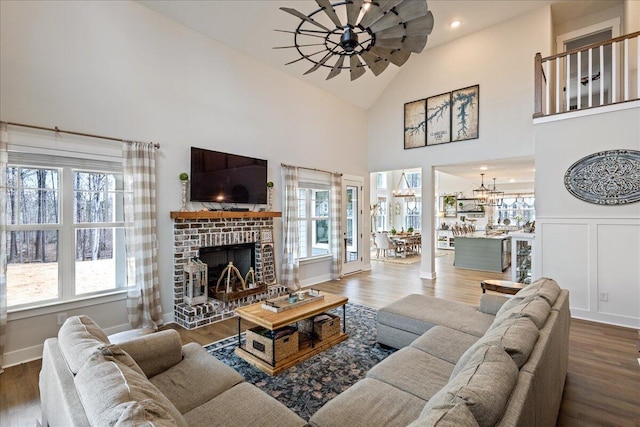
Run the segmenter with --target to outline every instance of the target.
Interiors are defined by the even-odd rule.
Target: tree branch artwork
[[[479,86],[475,85],[467,88],[462,89],[452,92],[452,103],[453,107],[452,116],[452,125],[453,141],[460,141],[478,138],[478,122],[479,100]]]
[[[405,103],[404,116],[404,149],[422,147],[425,145],[425,137],[426,127],[425,116],[426,112],[425,108],[426,104],[426,99]]]
[[[451,101],[450,92],[428,98],[427,101],[427,146],[451,142],[450,123],[451,125]]]

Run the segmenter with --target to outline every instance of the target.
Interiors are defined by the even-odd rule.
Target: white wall
[[[172,316],[173,257],[172,226],[168,213],[181,207],[179,173],[189,170],[189,147],[194,146],[264,158],[269,161],[269,179],[275,182],[275,209],[280,209],[280,162],[364,176],[368,175],[366,152],[367,120],[365,111],[231,49],[133,2],[4,2],[0,4],[0,119],[159,143],[157,208],[160,279],[163,313]],[[8,327],[5,363],[37,356],[44,338],[57,334],[54,313],[24,320],[10,320]],[[64,306],[51,310],[88,313],[106,328],[127,327],[123,300],[115,303],[74,310]],[[314,278],[302,277],[306,282]]]
[[[618,206],[602,206],[584,202],[572,196],[564,186],[564,173],[575,162],[592,153],[613,149],[627,149],[640,150],[640,108],[585,116],[535,125],[536,153],[536,211],[537,215],[536,240],[537,261],[535,275],[552,277],[569,290],[572,315],[576,317],[617,324],[636,328],[640,327],[640,221],[640,203]],[[599,294],[608,293],[608,301],[599,301]]]
[[[410,59],[369,112],[369,165],[372,171],[399,169],[418,166],[422,167],[423,197],[423,234],[425,242],[433,242],[433,203],[434,185],[432,171],[433,166],[501,158],[526,156],[534,153],[532,116],[533,110],[533,60],[537,51],[545,56],[550,54],[551,38],[550,7],[544,7],[531,13],[424,52]],[[408,150],[403,150],[403,103],[473,85],[480,84],[479,139]],[[421,276],[427,278],[435,277],[431,246],[423,246]]]

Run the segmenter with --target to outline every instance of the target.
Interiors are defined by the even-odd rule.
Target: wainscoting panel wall
[[[537,217],[536,221],[537,225],[537,235],[535,240],[537,257],[535,277],[547,276],[556,279],[561,286],[570,291],[570,306],[573,317],[637,328],[640,327],[640,254],[640,219],[635,218],[623,219],[601,218],[545,218]]]

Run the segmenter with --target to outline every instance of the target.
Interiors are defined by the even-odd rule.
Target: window
[[[406,177],[409,184],[410,188],[414,190],[422,188],[421,187],[421,172],[413,172],[411,173],[406,173]]]
[[[306,184],[306,186],[301,185],[299,188],[299,198],[298,203],[299,209],[299,231],[300,235],[299,248],[299,258],[302,259],[330,254],[329,245],[330,226],[329,217],[329,189],[319,185]]]
[[[416,197],[414,198],[405,198],[405,229],[408,230],[412,227],[414,231],[421,231],[421,197]]]
[[[376,220],[377,222],[376,227],[377,227],[376,231],[383,231],[387,229],[386,225],[387,223],[387,217],[388,207],[387,198],[379,196],[378,198],[377,211],[377,215]]]
[[[123,200],[123,187],[121,165],[113,163],[22,154],[17,163],[10,153],[7,175],[7,249],[7,306],[14,308],[25,308],[44,303],[72,300],[81,297],[112,291],[126,286]]]
[[[534,195],[505,195],[501,204],[498,208],[498,223],[502,223],[505,219],[509,219],[512,224],[531,222],[535,220],[535,199]]]

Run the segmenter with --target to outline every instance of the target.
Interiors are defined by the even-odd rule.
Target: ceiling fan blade
[[[334,53],[329,52],[317,63],[310,69],[306,71],[303,75],[306,75],[311,73],[315,71],[321,67],[333,54]]]
[[[360,55],[376,77],[380,74],[388,67],[389,63],[388,61],[374,54],[369,51],[363,51]]]
[[[373,46],[370,50],[373,54],[388,60],[390,62],[399,67],[403,65],[409,58],[412,52],[406,51],[396,50],[385,48],[378,46]]]
[[[297,17],[314,25],[315,25],[324,30],[330,32],[331,30],[302,13],[292,8],[281,7],[280,9]]]
[[[293,61],[287,63],[284,65],[289,65],[305,59],[309,58],[318,54],[326,51],[326,49],[323,49],[321,50],[311,54],[302,56],[299,58]]]
[[[342,27],[342,24],[334,9],[333,8],[330,0],[316,0],[316,3],[323,9],[325,13],[337,27]]]
[[[364,0],[349,0],[346,6],[347,12],[347,23],[352,26],[355,27],[357,23],[357,20],[359,16],[363,1]]]
[[[382,39],[397,38],[407,36],[409,37],[414,36],[422,36],[426,34],[430,34],[433,28],[434,23],[432,14],[429,11],[427,15],[402,24],[391,27],[375,33],[376,39]]]
[[[434,21],[433,14],[429,10],[426,15],[416,19],[409,21],[405,22],[406,34],[408,36],[430,35],[432,31],[434,26]]]
[[[406,1],[406,0],[393,7],[394,11],[399,15],[404,22],[424,16],[427,14],[428,10],[426,1]]]
[[[423,36],[421,37],[407,37],[403,38],[381,39],[376,39],[376,45],[381,47],[385,47],[393,49],[398,49],[405,50],[416,53],[420,53],[424,48],[426,44],[427,40],[427,36]]]
[[[313,37],[325,39],[326,38],[326,34],[325,36],[314,34],[304,33],[296,31],[282,30],[276,29],[273,31],[287,33],[291,34],[295,34],[304,36],[308,36]]]
[[[331,71],[327,77],[326,80],[328,80],[336,76],[341,72],[343,65],[345,57],[341,55],[334,65]]]
[[[284,49],[300,47],[319,46],[324,45],[324,43],[317,43],[315,44],[309,44],[299,45],[287,46],[273,47],[273,49]]]
[[[378,0],[380,1],[370,3],[369,7],[365,14],[360,22],[360,25],[365,28],[367,28],[372,24],[383,16],[387,12],[392,8],[401,2],[403,0]]]
[[[395,14],[396,13],[389,12],[372,24],[369,28],[374,34],[376,34],[381,31],[394,26],[402,25],[402,21],[401,17]]]
[[[366,70],[360,61],[357,55],[358,54],[355,54],[350,56],[350,69],[351,81],[355,80],[361,76],[366,72]]]

